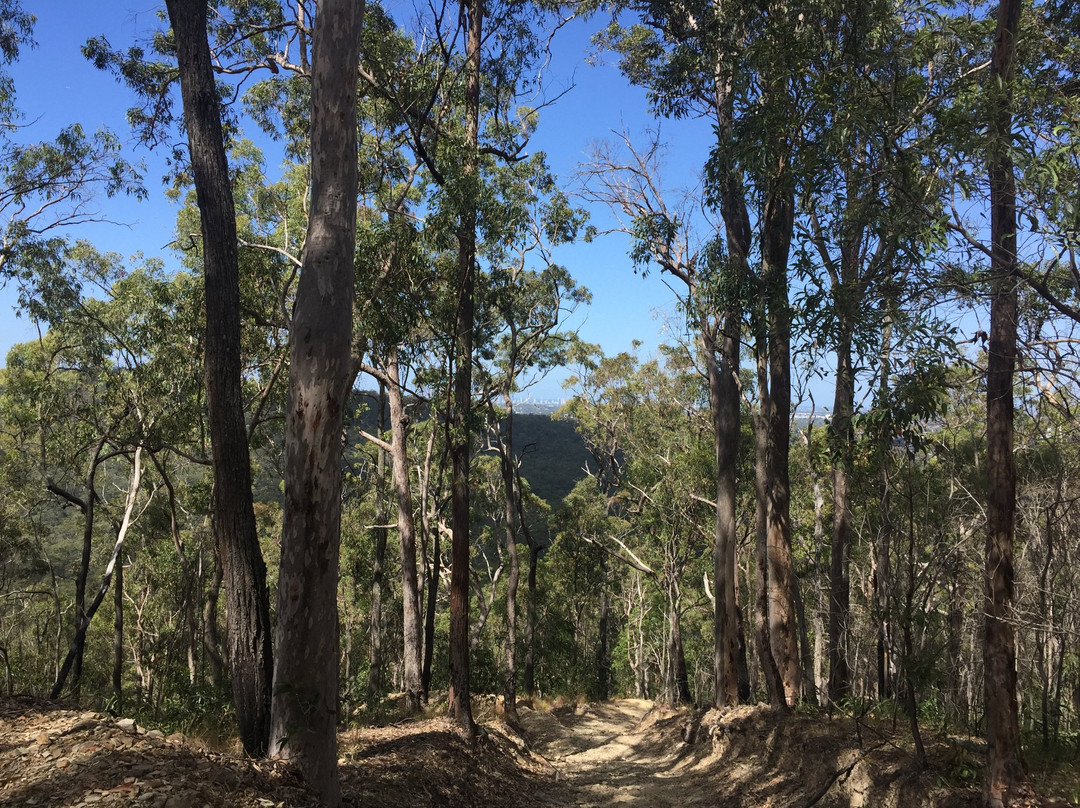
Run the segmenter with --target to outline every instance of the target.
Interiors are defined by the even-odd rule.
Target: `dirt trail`
[[[653,706],[651,701],[624,699],[577,710],[570,708],[548,712],[522,711],[522,722],[532,749],[549,761],[556,770],[559,787],[550,796],[553,803],[577,806],[654,806],[662,808],[695,804],[688,793],[687,783],[674,769],[681,756],[679,745],[649,743],[646,737],[636,731]]]

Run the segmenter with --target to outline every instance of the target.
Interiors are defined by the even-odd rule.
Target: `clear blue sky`
[[[89,131],[105,125],[130,144],[131,136],[124,115],[133,100],[128,90],[88,63],[78,51],[87,38],[103,33],[114,47],[123,48],[142,40],[157,26],[155,2],[86,3],[75,0],[46,0],[25,5],[38,17],[35,32],[38,48],[26,50],[11,71],[27,127],[16,135],[23,140],[52,138],[62,126],[78,121]],[[602,22],[567,25],[557,39],[549,80],[552,91],[574,84],[570,91],[544,113],[530,149],[546,151],[557,175],[569,179],[596,142],[611,137],[612,130],[624,129],[639,136],[653,123],[647,116],[644,93],[627,85],[614,64],[588,65],[589,33]],[[576,319],[584,339],[600,344],[608,354],[629,350],[634,339],[643,341],[642,352],[647,356],[661,340],[666,317],[678,321],[673,295],[656,271],[645,278],[633,275],[623,239],[613,236],[563,250],[556,257],[594,294],[591,307]],[[128,256],[138,252],[176,263],[167,246],[172,239],[176,207],[165,198],[161,184],[162,156],[131,146],[131,159],[145,162],[149,199],[141,204],[129,199],[99,199],[103,222],[78,228],[72,235],[88,239],[99,248]],[[662,133],[671,144],[665,185],[676,188],[694,185],[708,148],[708,129],[699,122],[679,123],[663,122]],[[11,288],[0,291],[0,356],[14,343],[35,337],[28,320],[14,317],[15,295]],[[558,375],[531,391],[538,398],[562,397]],[[595,211],[597,223],[603,227],[604,212]]]

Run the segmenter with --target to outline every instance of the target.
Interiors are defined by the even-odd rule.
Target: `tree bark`
[[[451,555],[449,664],[450,670],[449,715],[471,739],[476,733],[470,702],[469,662],[469,592],[471,529],[469,496],[470,492],[473,334],[475,314],[474,294],[476,251],[478,158],[481,53],[484,7],[483,0],[462,0],[461,8],[466,24],[465,145],[461,178],[463,206],[458,227],[458,297],[455,330],[454,412],[451,419],[452,503],[452,550]]]
[[[520,566],[517,548],[517,516],[518,506],[513,451],[513,404],[509,391],[505,394],[506,418],[506,436],[499,436],[501,474],[503,479],[505,536],[508,569],[505,621],[506,634],[505,638],[503,680],[504,714],[509,721],[517,723],[516,696],[517,692],[516,635],[517,595],[520,576]]]
[[[716,361],[717,346],[711,332],[703,331],[702,340],[708,378],[716,464],[716,513],[713,549],[714,605],[714,700],[715,706],[734,706],[739,703],[738,660],[738,628],[735,578],[736,572],[737,520],[737,467],[740,425],[739,421],[740,405],[738,379],[740,342],[738,338],[739,318],[737,312],[729,312],[724,318],[720,363]]]
[[[757,367],[760,401],[760,409],[755,418],[754,430],[755,446],[756,524],[756,559],[755,636],[762,676],[765,681],[767,699],[772,707],[787,709],[783,682],[773,654],[770,638],[769,617],[769,594],[770,590],[768,548],[767,458],[768,454],[767,400],[768,380],[763,348],[760,344],[765,336],[759,332],[757,336],[758,348]]]
[[[249,453],[241,384],[239,270],[235,212],[220,116],[220,102],[213,74],[207,34],[207,3],[202,0],[167,0],[167,7],[176,42],[186,128],[202,227],[206,316],[205,372],[214,475],[213,499],[215,540],[224,572],[233,696],[242,744],[249,755],[264,756],[269,742],[271,680],[273,668],[266,570],[259,545],[254,514]]]
[[[839,703],[850,695],[851,681],[846,652],[846,638],[850,599],[850,590],[848,556],[851,530],[850,471],[853,460],[852,448],[854,437],[852,422],[855,383],[852,360],[851,319],[846,309],[845,289],[837,288],[834,292],[838,314],[837,364],[832,419],[830,425],[833,473],[833,528],[830,561],[830,586],[828,640],[829,669],[828,694],[830,703]]]
[[[273,757],[295,761],[305,780],[325,806],[336,807],[341,801],[337,756],[339,631],[337,600],[340,544],[342,435],[345,409],[355,372],[352,350],[357,188],[358,184],[356,88],[364,5],[353,0],[323,0],[314,21],[311,114],[312,174],[311,211],[291,330],[290,377],[286,422],[284,510],[278,596],[271,741]]]
[[[369,709],[376,709],[383,687],[383,664],[382,599],[385,580],[384,564],[386,547],[388,540],[385,475],[386,467],[386,450],[380,445],[377,449],[375,496],[375,548],[372,573],[371,600],[369,619],[369,665],[366,700]],[[387,385],[380,379],[378,399],[377,429],[380,439],[386,431]]]
[[[992,248],[991,261],[992,293],[987,376],[987,456],[988,484],[985,592],[984,676],[988,753],[983,800],[989,808],[1013,805],[1030,794],[1019,734],[1015,635],[1013,621],[1014,599],[1014,541],[1016,498],[1016,472],[1013,452],[1014,374],[1017,350],[1016,235],[1016,193],[1012,156],[1012,74],[1021,9],[1020,0],[1002,0],[999,6],[989,85],[992,98],[990,109],[988,153]]]
[[[392,475],[396,494],[402,582],[403,620],[403,676],[407,710],[419,711],[424,692],[422,677],[423,658],[423,638],[421,621],[417,563],[415,523],[408,465],[406,425],[407,421],[401,384],[398,353],[395,348],[391,353],[387,366],[387,374],[390,382],[388,391],[390,407],[392,460]]]
[[[123,559],[121,555],[116,566],[113,604],[114,608],[113,641],[113,660],[112,681],[114,710],[117,715],[122,715],[124,710],[122,678],[124,657],[124,646]]]
[[[880,520],[877,543],[875,549],[874,591],[878,633],[877,642],[877,699],[886,699],[893,693],[890,680],[891,624],[891,590],[892,586],[891,561],[893,526],[891,515],[891,499],[892,488],[889,465],[892,442],[892,431],[887,420],[882,426],[879,445],[880,463]],[[879,400],[883,403],[888,401],[891,373],[891,356],[892,322],[890,313],[886,313],[882,337],[879,385]]]
[[[791,543],[789,458],[791,405],[790,354],[791,317],[788,296],[787,265],[793,222],[794,205],[791,191],[777,187],[769,195],[765,204],[763,227],[763,278],[768,324],[767,342],[769,383],[766,415],[768,442],[766,465],[766,505],[769,600],[769,629],[773,655],[783,683],[785,701],[792,707],[800,696],[801,682],[794,599],[794,568]]]

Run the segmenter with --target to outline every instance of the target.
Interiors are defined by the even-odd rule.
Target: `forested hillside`
[[[140,35],[118,42],[87,29],[80,53],[125,92],[128,130],[93,130],[76,121],[46,136],[22,115],[14,71],[36,42],[34,8],[0,0],[0,280],[37,336],[9,348],[0,378],[0,716],[20,739],[2,750],[0,794],[48,800],[48,778],[116,772],[100,748],[173,755],[139,738],[138,725],[215,740],[254,763],[198,761],[260,805],[275,784],[329,807],[365,800],[358,760],[387,755],[385,771],[417,772],[405,791],[463,804],[500,805],[495,779],[553,784],[554,804],[596,804],[628,795],[646,805],[652,778],[681,776],[701,804],[875,804],[940,805],[958,797],[991,808],[1039,805],[1047,790],[1074,803],[1080,723],[1080,274],[1077,260],[1080,201],[1080,14],[1072,3],[766,2],[446,2],[166,0]],[[602,67],[613,95],[634,100],[643,132],[614,119],[562,177],[537,142],[577,149],[580,122],[544,129],[574,88],[550,80],[561,59]],[[593,299],[585,280],[674,297],[662,325],[625,318],[647,341],[611,350],[581,336]],[[130,257],[94,243],[119,201],[174,204],[174,227],[132,227]],[[413,740],[448,748],[447,765],[495,772],[476,791],[427,770],[385,725],[423,717]],[[818,742],[825,751],[797,778],[777,767]],[[563,401],[551,415],[525,410],[534,395]],[[627,790],[587,779],[593,758]],[[667,132],[693,135],[669,150]]]

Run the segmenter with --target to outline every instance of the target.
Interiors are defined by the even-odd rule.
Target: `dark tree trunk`
[[[371,600],[369,619],[369,665],[366,700],[369,709],[376,708],[383,689],[383,664],[382,599],[385,580],[385,553],[388,540],[386,497],[386,450],[380,445],[377,450],[375,493],[375,548],[372,573]],[[377,427],[380,440],[386,431],[387,390],[385,382],[379,380]]]
[[[73,664],[71,695],[74,703],[78,704],[80,699],[85,635],[89,620],[86,607],[86,590],[92,554],[92,546],[97,497],[96,490],[96,473],[106,440],[104,435],[97,445],[87,473],[86,496],[83,506],[83,537],[81,558],[76,580],[75,611],[75,622],[77,642]]]
[[[766,417],[768,440],[766,463],[766,501],[769,600],[769,629],[773,655],[783,683],[784,697],[789,706],[793,706],[800,695],[801,677],[798,649],[794,595],[794,568],[791,543],[789,466],[791,398],[790,357],[791,317],[788,297],[787,265],[793,222],[793,199],[790,191],[779,189],[770,193],[765,206],[763,228],[763,278],[768,326],[767,339],[769,384]]]
[[[437,525],[433,532],[433,544],[429,576],[427,584],[426,603],[424,629],[424,653],[421,680],[424,703],[428,701],[431,686],[435,624],[437,612],[437,598],[441,567],[441,536]]]
[[[745,628],[742,609],[737,606],[737,626],[738,648],[737,664],[738,678],[738,693],[740,702],[747,703],[751,699],[752,694]]]
[[[419,711],[425,690],[423,684],[423,644],[417,562],[415,522],[408,466],[406,425],[407,419],[400,379],[398,352],[394,349],[387,364],[392,442],[392,473],[397,502],[397,518],[400,543],[403,613],[403,676],[407,711]],[[437,587],[432,581],[431,592]]]
[[[452,560],[450,590],[450,615],[449,660],[450,674],[449,715],[471,739],[476,733],[470,702],[469,660],[469,593],[471,530],[469,497],[470,485],[473,335],[475,312],[474,294],[476,251],[479,116],[482,27],[484,13],[483,0],[462,0],[461,7],[466,24],[465,148],[461,179],[463,204],[458,229],[458,294],[455,337],[454,412],[451,419],[452,505]]]
[[[220,102],[212,69],[207,33],[207,3],[200,0],[166,0],[175,39],[192,170],[199,205],[203,242],[206,317],[205,372],[214,475],[213,499],[215,542],[224,569],[233,696],[242,744],[249,755],[262,756],[268,750],[271,682],[273,668],[266,570],[259,545],[253,507],[249,452],[241,388],[239,275],[235,213],[220,117]]]
[[[735,706],[739,703],[737,604],[736,597],[737,495],[737,466],[740,426],[739,422],[740,404],[738,380],[740,342],[738,332],[740,318],[735,311],[725,316],[721,341],[721,360],[716,362],[717,346],[713,335],[705,329],[702,339],[708,377],[716,464],[716,514],[713,550],[714,604],[714,703],[718,706]]]
[[[893,527],[891,515],[891,499],[890,460],[892,432],[887,420],[882,426],[879,448],[880,460],[880,523],[875,551],[876,555],[874,577],[875,608],[877,613],[877,697],[884,700],[893,694],[890,679],[891,625],[891,554]],[[883,403],[888,401],[891,372],[891,355],[892,323],[890,314],[886,314],[882,338],[882,346],[880,362],[879,399]]]
[[[837,301],[839,335],[836,348],[837,364],[832,421],[830,425],[833,473],[833,527],[830,566],[830,585],[828,643],[829,665],[828,696],[831,703],[839,703],[850,695],[850,673],[846,652],[846,638],[850,599],[849,569],[848,558],[851,524],[850,491],[850,471],[853,458],[852,448],[854,437],[852,422],[854,399],[854,378],[851,341],[851,321],[844,307],[845,300]],[[835,295],[842,297],[841,290],[836,290]]]
[[[517,522],[518,504],[513,453],[513,402],[508,392],[505,396],[506,416],[505,436],[500,438],[500,462],[503,481],[505,534],[508,570],[505,621],[506,632],[504,653],[503,690],[505,717],[512,722],[516,722],[518,717],[516,702],[517,691],[516,634],[517,594],[520,575],[520,567],[517,549]]]
[[[115,574],[114,597],[113,601],[114,611],[113,640],[113,660],[112,681],[114,708],[116,715],[122,715],[124,709],[122,679],[124,656],[124,624],[123,587],[123,559],[121,555],[117,561]]]
[[[783,709],[787,708],[783,682],[773,654],[770,639],[769,612],[769,591],[767,473],[768,437],[767,418],[766,414],[768,381],[763,349],[761,343],[765,337],[759,332],[757,339],[758,345],[757,370],[761,405],[754,421],[756,505],[756,581],[755,636],[762,676],[765,682],[767,698],[771,706]]]
[[[284,509],[278,595],[271,740],[273,756],[293,761],[322,804],[334,808],[341,802],[337,757],[339,633],[337,601],[340,544],[342,431],[346,406],[356,367],[352,355],[356,207],[358,178],[356,88],[364,4],[351,0],[322,0],[314,24],[311,97],[312,186],[310,218],[291,331],[290,378],[286,425]]]
[[[741,341],[742,302],[734,295],[721,302],[718,339],[707,331],[702,334],[707,367],[716,464],[716,521],[713,550],[714,602],[714,701],[716,706],[733,706],[748,697],[741,694],[738,665],[740,633],[736,589],[737,516],[741,394],[739,378]],[[717,126],[717,173],[720,178],[720,212],[723,219],[732,272],[748,278],[751,243],[751,227],[743,183],[732,156],[735,152],[732,127],[733,101],[730,78],[724,78],[729,71],[719,59],[715,72],[713,100]]]
[[[1012,72],[1022,3],[1018,0],[1001,0],[991,64],[988,146],[992,249],[991,264],[992,294],[987,377],[987,454],[988,486],[985,591],[984,681],[988,752],[984,797],[987,807],[1011,806],[1031,793],[1021,750],[1018,719],[1016,652],[1013,617],[1014,603],[1014,542],[1016,495],[1016,474],[1013,450],[1014,385],[1013,380],[1017,352],[1016,235],[1016,197],[1014,171],[1010,153],[1012,142]]]

